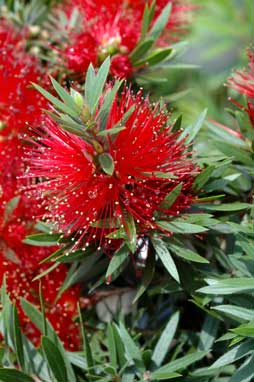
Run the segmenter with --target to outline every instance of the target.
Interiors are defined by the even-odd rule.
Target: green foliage
[[[163,229],[139,238],[133,215],[125,214],[123,228],[118,221],[98,221],[93,224],[114,229],[107,237],[124,240],[112,256],[106,256],[96,246],[71,251],[72,238],[51,232],[53,228],[41,221],[36,225],[37,233],[26,237],[24,244],[59,248],[41,263],[48,263],[48,268],[34,279],[41,279],[62,263],[68,265],[68,274],[58,293],[58,298],[70,286],[80,281],[87,298],[98,300],[97,306],[82,310],[78,304],[78,316],[74,319],[79,322],[82,341],[82,351],[68,353],[45,315],[44,302],[40,294],[40,309],[23,298],[20,303],[24,313],[41,332],[41,345],[36,348],[22,332],[16,303],[10,300],[4,279],[1,291],[0,329],[3,339],[0,351],[0,380],[4,382],[119,382],[157,381],[196,382],[250,382],[254,380],[254,270],[253,191],[254,173],[253,128],[244,112],[236,109],[225,111],[228,91],[222,86],[234,65],[243,63],[243,50],[253,39],[253,1],[202,0],[196,14],[188,53],[185,42],[161,48],[155,47],[172,10],[169,3],[153,23],[156,1],[148,2],[144,11],[140,40],[130,56],[133,66],[144,66],[136,73],[133,91],[142,84],[156,101],[162,96],[165,103],[175,107],[171,132],[179,132],[179,140],[185,139],[200,170],[194,181],[194,189],[197,195],[190,208],[180,216],[154,215],[154,224]],[[90,64],[83,89],[51,77],[52,93],[36,84],[32,84],[54,107],[47,113],[67,131],[91,142],[90,128],[98,123],[97,137],[103,140],[108,134],[112,140],[121,131],[134,111],[131,106],[111,129],[106,130],[111,107],[124,82],[117,79],[100,104],[100,96],[109,74],[110,58],[106,59],[98,70]],[[1,11],[19,26],[39,26],[39,31],[52,27],[56,21],[49,11],[53,1],[0,0]],[[97,161],[103,171],[110,176],[114,173],[114,160],[97,146]],[[166,195],[159,207],[169,209],[184,190],[182,182],[176,183],[171,192]],[[76,10],[68,20],[59,12],[59,30],[63,36],[68,27],[75,29],[79,16]],[[20,201],[18,197],[5,205],[4,221],[8,220]],[[28,51],[32,46],[42,48],[33,37],[28,44]],[[131,307],[126,309],[126,294],[131,293]],[[180,58],[183,53],[190,60],[183,66]],[[104,301],[107,308],[107,315],[99,309]],[[112,296],[120,302],[115,309],[112,302]],[[50,52],[44,52],[47,60],[53,60]],[[204,69],[198,72],[197,65],[204,64]],[[0,237],[0,250],[4,245]]]

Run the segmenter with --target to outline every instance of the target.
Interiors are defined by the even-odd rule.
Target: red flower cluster
[[[111,108],[106,130],[118,124],[126,111],[134,108],[123,129],[115,137],[108,134],[101,138],[96,136],[98,126],[95,127],[92,134],[96,137],[96,142],[90,143],[63,130],[48,118],[42,130],[38,131],[40,138],[34,143],[34,149],[27,154],[30,169],[28,177],[44,179],[39,183],[31,187],[36,197],[44,197],[47,210],[47,217],[50,222],[56,223],[58,229],[65,233],[74,235],[77,245],[84,247],[94,241],[100,246],[110,244],[112,237],[107,238],[108,234],[118,229],[123,228],[128,231],[128,216],[132,216],[138,229],[138,234],[142,234],[158,228],[155,221],[156,212],[164,214],[166,219],[176,215],[189,206],[193,197],[191,188],[193,180],[194,165],[190,158],[183,141],[177,140],[179,134],[170,132],[171,126],[167,125],[168,115],[157,106],[153,108],[149,103],[149,99],[143,100],[140,93],[135,97],[128,89],[123,92],[119,101],[116,98]],[[182,191],[171,207],[167,209],[161,204],[167,194],[179,183],[182,183]],[[111,160],[114,167],[112,175],[105,173],[100,164],[100,158],[102,154]]]
[[[36,57],[32,55],[27,54],[25,50],[25,32],[21,32],[21,36],[10,26],[2,21],[0,29],[0,86],[1,90],[0,97],[0,111],[1,135],[14,135],[27,129],[30,124],[36,125],[39,121],[41,117],[41,108],[46,106],[47,103],[43,97],[31,87],[31,82],[41,82],[46,83],[46,78],[45,74],[40,67]]]
[[[34,277],[45,270],[46,266],[39,266],[39,262],[52,252],[52,248],[42,247],[33,247],[23,243],[25,236],[34,232],[35,221],[34,217],[42,212],[38,207],[37,202],[25,197],[20,191],[25,185],[25,181],[21,177],[25,170],[25,165],[23,160],[24,146],[20,133],[29,134],[28,126],[38,126],[41,118],[41,107],[45,107],[47,103],[43,97],[31,87],[31,81],[40,82],[45,82],[45,73],[40,67],[37,59],[25,52],[25,40],[23,34],[18,35],[16,31],[6,23],[2,22],[0,30],[0,84],[1,88],[0,101],[0,116],[2,130],[0,134],[0,265],[0,284],[6,274],[7,289],[12,299],[16,299],[23,330],[36,345],[39,343],[39,332],[23,313],[19,301],[19,297],[24,297],[34,304],[39,305],[38,282],[33,282]],[[63,341],[66,347],[70,349],[79,349],[79,330],[72,318],[77,314],[77,303],[79,292],[79,287],[72,288],[63,294],[61,298],[56,302],[57,293],[67,273],[66,265],[62,265],[43,278],[43,289],[47,316]]]
[[[69,40],[64,53],[67,63],[67,67],[72,71],[76,73],[85,73],[91,61],[95,67],[100,65],[108,55],[112,56],[110,73],[114,76],[122,78],[130,77],[135,69],[131,63],[130,54],[137,44],[140,38],[141,26],[144,8],[146,3],[144,0],[132,1],[122,1],[117,0],[113,1],[101,1],[77,0],[68,4],[65,7],[65,11],[69,16],[77,6],[83,21],[79,32],[70,32]],[[186,14],[191,7],[183,4],[179,1],[172,0],[172,10],[166,30],[167,40],[172,39],[172,34],[175,30],[179,30],[180,26],[186,23]],[[168,0],[160,0],[156,2],[155,19],[167,4]]]
[[[230,99],[236,106],[248,113],[250,120],[254,128],[254,54],[252,50],[248,50],[249,63],[249,67],[242,70],[236,70],[233,74],[228,80],[227,85],[239,93],[247,97],[247,108],[239,104],[237,101]]]

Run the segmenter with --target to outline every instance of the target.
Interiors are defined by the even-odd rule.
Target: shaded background
[[[186,35],[187,43],[183,48],[180,55],[172,62],[172,65],[179,65],[179,69],[172,67],[167,83],[160,84],[155,87],[161,95],[166,95],[171,94],[167,98],[175,109],[179,109],[184,116],[184,123],[191,123],[204,108],[208,107],[208,116],[223,123],[229,123],[229,115],[225,111],[225,99],[230,92],[224,85],[228,76],[229,76],[234,68],[239,68],[247,65],[246,48],[251,46],[254,41],[254,0],[192,0],[193,4],[199,7],[194,13],[194,18],[191,22],[190,33]],[[183,66],[186,70],[181,70]]]

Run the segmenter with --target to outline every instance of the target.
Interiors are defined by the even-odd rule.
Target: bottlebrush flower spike
[[[137,70],[145,66],[150,64],[149,58],[153,53],[152,47],[157,46],[167,47],[168,43],[175,39],[175,31],[181,29],[180,26],[186,23],[186,13],[192,8],[179,1],[157,0],[154,10],[153,2],[146,2],[141,0],[136,2],[132,1],[82,1],[78,0],[64,5],[63,10],[70,20],[73,18],[74,10],[78,8],[82,21],[77,22],[76,28],[70,27],[67,31],[68,37],[63,45],[65,47],[59,49],[61,63],[63,55],[66,61],[65,64],[72,72],[84,75],[91,61],[95,67],[99,67],[106,57],[110,55],[112,58],[110,74],[120,78],[129,78]],[[162,13],[164,14],[161,20],[160,28],[155,28],[160,31],[157,36],[152,36],[150,32]],[[171,50],[165,50],[165,55],[159,60],[161,61],[170,55]],[[143,16],[145,9],[148,10],[147,15],[147,21],[143,23]],[[133,51],[137,53],[136,49],[138,49],[137,57],[133,55]],[[160,37],[161,35],[165,37],[161,41]],[[148,8],[146,4],[150,4]],[[143,49],[139,49],[141,45]]]
[[[239,104],[234,100],[230,99],[233,103],[241,109],[247,112],[249,115],[250,120],[254,128],[254,54],[252,50],[248,50],[249,63],[249,67],[242,70],[235,70],[232,76],[228,79],[227,86],[233,89],[237,92],[247,97],[247,108]]]
[[[66,266],[62,264],[48,275],[44,276],[42,284],[42,290],[45,308],[45,313],[47,318],[50,322],[67,350],[74,351],[80,350],[80,337],[79,324],[74,321],[74,318],[77,314],[77,303],[79,296],[79,286],[69,288],[66,292],[64,292],[59,300],[55,301],[58,292],[67,274],[67,270]],[[20,298],[24,298],[36,306],[40,306],[39,293],[39,281],[32,281],[38,274],[46,270],[47,266],[42,266],[35,268],[28,268],[24,267],[23,263],[19,264],[13,262],[3,257],[0,250],[0,282],[3,283],[3,277],[6,277],[7,292],[9,293],[11,300],[16,302],[18,310],[22,331],[32,342],[36,346],[40,346],[41,333],[23,312],[20,302]]]
[[[180,134],[171,131],[171,124],[167,123],[169,116],[165,110],[160,110],[159,105],[152,106],[148,99],[143,99],[140,91],[135,97],[129,88],[125,88],[118,99],[117,95],[107,111],[108,117],[105,123],[105,103],[112,89],[110,85],[100,97],[100,102],[94,113],[90,113],[86,101],[89,101],[89,95],[94,96],[97,78],[101,79],[101,71],[90,84],[86,83],[86,95],[80,115],[82,119],[78,136],[67,131],[50,119],[46,118],[35,139],[34,146],[26,155],[30,170],[27,176],[33,179],[40,179],[40,182],[31,186],[34,197],[43,198],[47,211],[45,218],[50,222],[55,223],[57,229],[67,235],[71,235],[77,246],[84,248],[92,242],[96,242],[99,247],[110,244],[112,240],[122,238],[126,240],[159,229],[155,219],[157,214],[169,220],[187,208],[193,199],[192,186],[195,167],[183,141],[178,139]],[[165,204],[165,197],[178,185],[182,185],[172,205]],[[129,245],[132,251],[136,249]],[[66,123],[64,118],[62,126]],[[95,107],[90,105],[90,110]]]
[[[0,100],[0,135],[13,135],[27,130],[27,126],[32,125],[36,125],[39,121],[41,117],[41,108],[46,106],[45,99],[31,87],[31,82],[41,82],[46,86],[45,75],[42,70],[36,57],[26,52],[25,48],[26,40],[25,32],[18,32],[6,22],[1,21],[0,34],[0,85],[1,89]]]
[[[2,285],[4,274],[6,277],[7,291],[9,292],[11,299],[16,301],[21,321],[21,325],[24,332],[36,346],[39,345],[41,334],[30,321],[23,312],[20,303],[20,298],[23,297],[37,306],[40,304],[39,297],[39,281],[32,281],[39,274],[43,272],[47,269],[47,265],[39,265],[39,262],[46,257],[52,252],[52,247],[41,247],[31,246],[23,242],[27,235],[34,233],[34,222],[31,216],[39,212],[36,204],[24,196],[20,196],[10,200],[6,200],[1,204],[0,211],[0,282]],[[78,325],[74,323],[73,318],[77,313],[77,303],[79,295],[79,286],[72,287],[62,294],[59,300],[55,303],[58,292],[64,281],[67,274],[67,266],[61,265],[43,278],[42,287],[46,310],[46,315],[66,347],[71,350],[78,350],[80,342],[79,331]]]

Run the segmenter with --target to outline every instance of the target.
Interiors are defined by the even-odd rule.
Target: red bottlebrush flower
[[[42,279],[42,291],[44,300],[46,317],[51,323],[67,350],[79,350],[80,346],[80,341],[79,324],[74,322],[74,318],[77,314],[77,303],[79,296],[79,286],[72,287],[62,294],[59,300],[55,302],[57,295],[67,273],[67,268],[63,264]],[[28,317],[24,313],[20,304],[20,297],[24,298],[33,304],[39,307],[40,303],[39,298],[39,281],[32,281],[37,274],[46,270],[46,266],[34,268],[26,268],[23,263],[19,264],[13,262],[3,257],[0,252],[0,282],[2,283],[4,275],[6,277],[7,291],[10,295],[11,300],[16,301],[22,329],[24,333],[32,341],[35,346],[39,346],[41,335],[39,331],[31,322]]]
[[[99,12],[97,9],[95,14],[92,13],[93,7],[88,11],[87,6],[82,9],[84,16],[82,27],[82,32],[69,34],[71,43],[67,46],[64,54],[66,58],[68,68],[74,72],[79,73],[85,73],[91,61],[96,66],[100,65],[109,54],[113,57],[111,74],[120,77],[129,77],[132,73],[132,66],[128,55],[134,48],[138,41],[140,33],[140,25],[137,24],[133,15],[128,12],[123,12],[121,8],[116,12],[112,11],[101,6]]]
[[[248,51],[249,63],[249,67],[242,70],[236,70],[230,78],[228,79],[227,86],[233,89],[237,92],[243,95],[247,96],[247,109],[243,106],[239,104],[235,101],[231,99],[230,100],[237,106],[248,113],[251,122],[254,128],[254,55],[253,51],[249,50]]]
[[[16,195],[19,188],[24,186],[24,179],[21,180],[19,177],[23,174],[24,170],[24,164],[22,160],[24,149],[20,140],[16,137],[12,138],[8,137],[0,137],[0,202],[8,201]]]
[[[111,61],[111,66],[110,71],[113,76],[121,78],[128,77],[130,77],[133,73],[133,68],[128,56],[124,55],[117,55],[113,57]]]
[[[46,270],[47,266],[38,264],[41,260],[49,255],[52,251],[52,247],[34,247],[22,242],[28,234],[34,233],[34,222],[31,217],[37,208],[32,201],[21,196],[13,205],[13,200],[1,205],[0,216],[0,283],[2,283],[4,275],[6,275],[7,280],[7,290],[10,294],[11,299],[17,300],[17,304],[21,320],[22,327],[26,335],[32,340],[35,345],[39,345],[40,333],[29,320],[22,311],[19,301],[20,297],[23,297],[34,304],[39,306],[39,281],[32,281],[38,274]],[[73,287],[66,291],[56,303],[55,302],[58,292],[67,274],[67,268],[63,265],[61,265],[43,278],[43,293],[45,301],[46,311],[46,315],[59,335],[66,347],[71,350],[78,349],[80,341],[78,325],[73,322],[73,318],[77,313],[77,303],[79,295],[79,286]]]
[[[31,82],[45,82],[46,77],[39,65],[37,58],[25,51],[25,38],[24,33],[17,32],[10,26],[6,22],[2,22],[0,29],[0,85],[1,89],[0,100],[0,120],[2,127],[1,135],[14,135],[22,131],[26,130],[27,126],[31,125],[35,126],[41,118],[41,108],[46,107],[47,103],[43,97],[31,87]]]
[[[96,44],[96,40],[88,33],[83,33],[76,36],[75,37],[76,42],[73,46],[67,47],[66,52],[65,50],[65,55],[67,59],[68,68],[75,72],[82,72],[86,71],[90,63],[91,62],[95,64],[97,60],[96,49],[95,50]]]
[[[84,74],[86,71],[90,62],[95,66],[99,66],[109,54],[112,58],[112,63],[111,74],[121,78],[129,78],[133,73],[134,69],[131,63],[130,54],[137,45],[140,38],[142,20],[146,2],[145,0],[139,0],[135,1],[129,0],[102,1],[76,0],[76,1],[67,3],[63,9],[69,18],[72,13],[74,8],[78,6],[81,17],[84,19],[78,27],[79,32],[69,31],[69,36],[68,43],[64,51],[64,55],[67,67],[75,73]],[[193,7],[177,0],[172,0],[172,10],[163,38],[159,43],[165,46],[165,41],[169,42],[176,39],[176,34],[187,22],[187,14]],[[159,0],[156,2],[154,22],[168,2],[168,0]]]
[[[28,162],[30,169],[28,176],[43,179],[39,184],[33,185],[35,196],[40,197],[44,196],[46,208],[48,209],[47,218],[66,234],[77,234],[78,244],[82,246],[94,240],[98,240],[100,244],[108,243],[106,236],[117,228],[126,227],[126,215],[132,216],[138,228],[138,235],[157,228],[154,215],[158,212],[165,214],[166,219],[176,215],[189,206],[193,198],[191,189],[195,167],[190,158],[183,141],[177,140],[179,134],[170,132],[171,126],[167,126],[168,115],[163,111],[159,111],[157,106],[152,108],[148,100],[143,100],[140,93],[135,97],[129,90],[125,90],[122,94],[119,102],[115,101],[112,106],[106,128],[110,129],[118,123],[126,111],[134,108],[123,129],[114,138],[109,134],[102,138],[96,137],[98,125],[94,128],[93,133],[97,140],[90,143],[63,130],[48,118],[43,128],[45,132],[38,131],[40,138],[35,144],[34,149],[28,153]],[[179,183],[182,183],[182,191],[172,206],[168,209],[162,207],[161,203],[169,192]],[[106,173],[100,163],[103,154],[114,166],[112,174]]]

